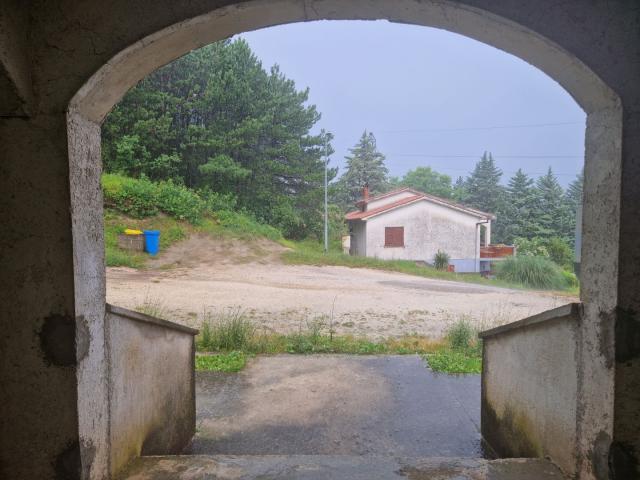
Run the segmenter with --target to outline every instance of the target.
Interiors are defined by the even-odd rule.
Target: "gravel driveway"
[[[435,280],[397,273],[344,267],[292,266],[279,262],[279,257],[263,245],[253,250],[242,246],[238,255],[216,243],[215,248],[202,244],[202,239],[183,242],[178,248],[155,261],[150,269],[136,270],[120,267],[107,269],[107,302],[133,309],[145,303],[160,304],[167,319],[198,327],[203,311],[216,312],[239,308],[266,329],[279,332],[295,331],[316,320],[329,324],[331,317],[336,332],[379,338],[414,333],[436,337],[440,337],[447,326],[462,316],[468,317],[481,329],[514,321],[577,300],[570,297],[554,295],[550,293],[506,289],[475,284]]]

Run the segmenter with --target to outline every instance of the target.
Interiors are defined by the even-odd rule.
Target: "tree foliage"
[[[347,209],[352,207],[361,197],[363,187],[367,184],[372,195],[384,192],[388,187],[388,171],[385,165],[385,156],[378,150],[374,134],[365,130],[357,144],[350,151],[351,155],[347,156],[345,170],[339,180],[334,187],[334,195],[338,203]]]
[[[103,158],[105,170],[139,178],[143,175],[152,180],[172,180],[193,189],[205,189],[236,197],[238,207],[252,213],[259,219],[277,226],[291,237],[312,233],[321,205],[324,170],[324,145],[331,140],[331,135],[309,133],[320,117],[314,105],[307,105],[308,90],[297,90],[294,82],[286,78],[276,65],[266,71],[243,39],[219,42],[192,52],[151,74],[127,94],[108,117],[103,127]],[[331,169],[328,176],[332,180],[337,170]]]
[[[452,180],[450,176],[443,174],[431,169],[431,167],[425,167],[419,166],[414,169],[409,171],[400,179],[395,179],[392,182],[395,186],[412,188],[422,192],[445,198],[452,198],[453,194]]]

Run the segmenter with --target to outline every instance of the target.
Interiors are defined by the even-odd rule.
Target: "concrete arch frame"
[[[101,217],[102,205],[99,192],[99,126],[109,111],[131,87],[154,70],[191,50],[244,31],[290,22],[339,19],[381,19],[440,28],[468,36],[513,54],[533,64],[559,82],[576,100],[587,113],[585,189],[588,197],[585,207],[584,272],[583,297],[587,297],[583,335],[585,344],[595,342],[602,334],[602,326],[591,306],[596,303],[598,310],[616,308],[611,298],[593,298],[603,292],[597,285],[609,284],[608,295],[615,292],[617,250],[601,240],[618,226],[601,222],[602,215],[617,218],[617,198],[612,194],[602,211],[603,203],[590,201],[594,191],[602,198],[603,187],[610,192],[616,192],[621,170],[621,102],[617,95],[580,60],[549,40],[522,26],[482,10],[454,2],[402,0],[398,1],[311,1],[279,0],[275,1],[255,1],[226,7],[177,23],[140,40],[119,53],[101,68],[74,96],[69,105],[70,162],[74,232],[74,251],[76,283],[76,313],[95,320],[91,325],[99,330],[104,298],[97,299],[94,293],[85,291],[85,285],[99,285],[100,292],[104,291],[103,261],[87,263],[86,258],[98,260],[96,249],[103,250],[84,237],[88,223],[93,222],[96,236],[99,228],[97,213]],[[586,460],[598,435],[613,436],[613,405],[609,402],[613,389],[613,378],[598,356],[585,348],[582,360],[581,396],[585,401],[580,405],[582,418],[576,426],[582,451],[577,454],[584,479],[592,475],[593,466]],[[87,369],[80,367],[80,432],[95,438],[93,444],[100,444],[102,431],[90,422],[95,408],[109,408],[95,404],[97,398],[82,394],[83,385],[91,393],[102,387],[95,385],[93,371],[102,363],[98,353],[94,359],[86,358]],[[86,195],[89,184],[93,193],[89,203]],[[606,231],[598,230],[606,225]]]
[[[3,202],[0,217],[7,241],[0,242],[3,265],[0,294],[9,333],[2,342],[4,361],[0,369],[10,419],[2,422],[2,431],[13,435],[0,437],[0,473],[11,471],[23,478],[54,478],[79,459],[83,478],[109,478],[109,374],[104,335],[105,280],[101,190],[100,123],[127,90],[149,73],[190,50],[240,32],[278,24],[311,20],[376,19],[442,28],[494,46],[533,64],[564,87],[587,113],[584,204],[583,209],[583,311],[579,345],[578,406],[576,468],[580,479],[630,478],[637,472],[640,453],[639,423],[640,301],[636,286],[640,283],[640,186],[640,5],[634,0],[605,1],[507,0],[142,0],[31,2],[8,0],[0,6],[0,85],[9,85],[0,96],[0,187]],[[48,338],[42,324],[62,325],[63,349],[74,348],[75,362],[59,364],[46,352]],[[73,325],[75,338],[69,338],[67,325]]]

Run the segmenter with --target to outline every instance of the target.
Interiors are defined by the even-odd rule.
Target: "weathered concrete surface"
[[[28,13],[20,0],[3,0],[0,4],[0,116],[27,116],[30,111],[33,95],[31,80],[30,59],[28,41]]]
[[[195,431],[194,335],[197,331],[165,321],[120,308],[107,306],[107,345],[110,362],[109,402],[110,408],[109,442],[110,448],[110,470],[114,475],[133,459],[141,455],[177,454],[189,443]]]
[[[123,476],[121,480],[190,480],[194,479],[239,480],[383,480],[401,479],[412,480],[560,480],[564,478],[559,470],[548,461],[535,459],[486,460],[446,458],[413,458],[386,456],[329,456],[325,455],[305,456],[217,456],[146,457],[137,460]]]
[[[482,412],[482,436],[500,457],[525,457],[552,458],[570,477],[576,474],[578,368],[578,351],[580,336],[580,321],[578,304],[557,308],[553,316],[550,312],[520,322],[514,327],[505,326],[483,333]]]
[[[197,383],[197,434],[188,452],[196,454],[285,455],[313,454],[478,457],[483,455],[479,431],[480,375],[456,376],[433,374],[418,356],[278,355],[253,359],[247,368],[238,374],[199,372]]]
[[[640,5],[636,0],[597,1],[515,0],[256,0],[174,0],[56,1],[35,0],[30,2],[2,2],[14,9],[2,19],[1,49],[9,52],[15,66],[17,58],[34,96],[27,118],[0,118],[1,259],[0,300],[3,324],[1,373],[3,412],[0,459],[0,472],[28,478],[52,478],[57,470],[79,476],[78,456],[88,469],[96,458],[106,458],[108,445],[90,445],[105,433],[79,434],[78,398],[95,395],[75,381],[75,364],[62,366],[47,362],[51,351],[40,342],[43,324],[56,317],[81,324],[75,312],[69,185],[69,159],[73,169],[84,164],[68,154],[64,114],[81,86],[85,86],[73,105],[82,116],[98,124],[124,92],[150,71],[193,48],[242,31],[285,22],[319,19],[385,19],[444,28],[486,42],[531,62],[560,83],[588,113],[586,147],[583,273],[585,311],[579,352],[578,457],[580,477],[587,479],[630,478],[640,473],[639,402],[640,352],[637,285],[640,281],[640,181]],[[10,105],[16,96],[12,94],[2,100],[0,111],[25,116]],[[62,333],[55,344],[67,347],[75,342],[75,333]],[[99,469],[84,474],[103,479],[108,473]],[[98,290],[93,301],[104,302]],[[107,361],[94,356],[95,365]]]

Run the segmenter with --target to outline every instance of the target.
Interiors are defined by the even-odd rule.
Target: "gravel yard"
[[[306,328],[308,322],[321,321],[328,325],[332,318],[333,329],[339,334],[365,335],[371,339],[415,333],[435,337],[440,337],[448,325],[464,315],[480,328],[487,328],[517,320],[577,300],[570,297],[549,293],[507,289],[468,283],[443,281],[390,272],[342,267],[293,266],[282,264],[277,251],[283,247],[262,244],[253,246],[215,243],[208,239],[194,238],[183,242],[151,262],[149,269],[139,270],[118,267],[107,269],[107,302],[132,309],[148,303],[159,305],[167,319],[198,327],[203,312],[219,312],[230,309],[241,309],[266,330],[288,332]]]

